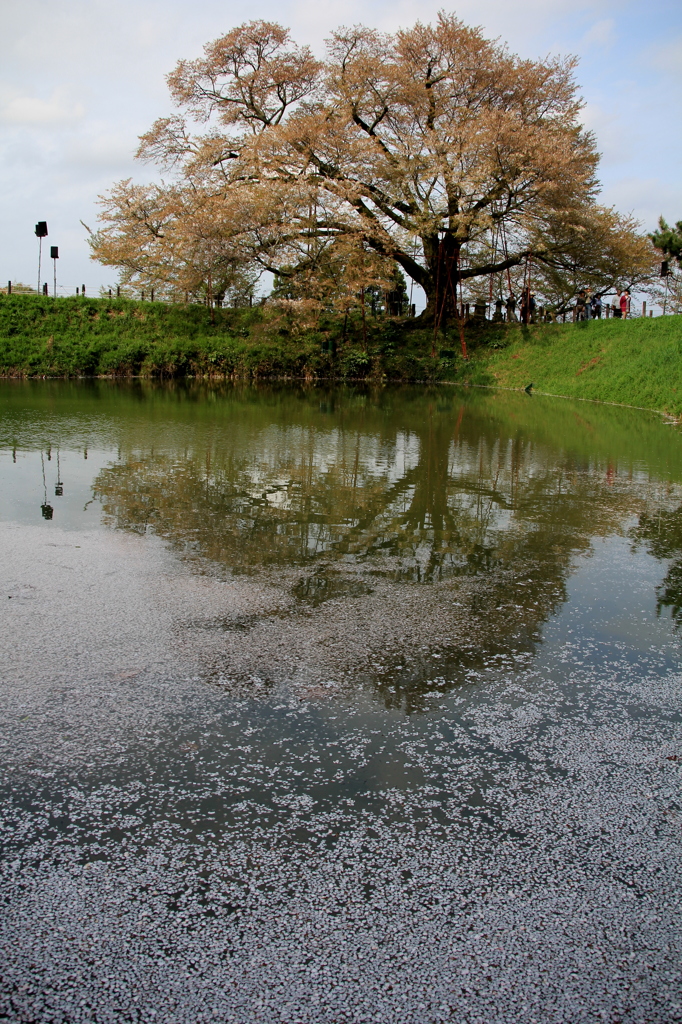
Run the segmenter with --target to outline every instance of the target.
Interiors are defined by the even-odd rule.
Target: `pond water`
[[[1,707],[4,923],[0,927],[7,968],[0,983],[0,1010],[12,1020],[459,1021],[682,1020],[679,962],[680,800],[680,624],[682,620],[682,437],[676,426],[634,410],[482,390],[269,388],[104,382],[0,382],[0,537],[4,570]]]

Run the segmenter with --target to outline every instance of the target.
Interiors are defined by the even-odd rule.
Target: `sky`
[[[38,285],[38,243],[33,231],[37,220],[48,221],[47,245],[59,245],[58,293],[71,294],[84,283],[89,295],[116,284],[116,271],[91,261],[83,222],[93,229],[97,226],[97,198],[120,179],[150,180],[157,172],[133,158],[139,134],[173,109],[164,78],[179,59],[199,57],[204,44],[243,22],[257,18],[276,21],[290,28],[294,39],[323,54],[325,36],[340,24],[363,24],[386,31],[434,19],[444,0],[315,0],[259,0],[247,6],[228,0],[41,0],[0,0],[0,284],[9,280]],[[581,60],[576,75],[585,104],[582,121],[595,132],[601,161],[602,202],[639,218],[645,230],[653,230],[661,213],[670,221],[682,220],[682,0],[464,0],[447,10],[528,58],[573,54]],[[41,277],[52,285],[52,266]]]

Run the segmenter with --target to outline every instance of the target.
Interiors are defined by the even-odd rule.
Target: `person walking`
[[[601,319],[602,313],[602,304],[601,297],[597,294],[593,294],[591,301],[591,315],[593,319]]]
[[[592,293],[592,289],[588,287],[586,290],[585,318],[588,321],[591,317]]]
[[[516,307],[516,300],[514,295],[511,292],[506,302],[506,316],[507,322],[517,322]]]

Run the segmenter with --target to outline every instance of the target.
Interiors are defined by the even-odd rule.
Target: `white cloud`
[[[606,204],[614,206],[623,213],[634,212],[647,230],[653,230],[661,214],[670,221],[679,219],[682,202],[682,185],[672,184],[659,178],[633,176],[607,182],[601,199]]]
[[[640,139],[624,118],[621,110],[616,103],[610,110],[598,103],[588,101],[583,108],[581,118],[585,127],[594,132],[599,150],[604,162],[614,164],[629,160],[640,144]]]
[[[0,122],[13,125],[31,126],[40,125],[61,125],[81,120],[86,115],[83,103],[70,101],[65,89],[55,88],[48,99],[27,95],[10,88],[0,88]]]
[[[285,4],[269,14],[259,14],[264,17],[272,17],[291,28],[294,38],[312,45],[320,51],[322,41],[335,27],[359,22],[388,32],[412,25],[417,21],[434,22],[440,10],[452,11],[467,24],[482,26],[485,35],[490,38],[500,38],[525,55],[532,55],[538,47],[545,49],[543,36],[549,25],[561,18],[595,18],[604,12],[604,7],[615,7],[613,0],[525,0],[512,4],[507,0],[461,0],[456,4],[443,4],[442,0],[347,0],[342,6],[332,0],[319,0],[314,5],[307,0],[288,0]],[[595,24],[612,25],[611,18]],[[568,46],[558,45],[559,52],[565,52]]]
[[[648,62],[658,71],[677,78],[682,78],[682,37],[679,37],[667,43],[656,47],[648,49]]]
[[[590,29],[585,33],[582,39],[583,46],[609,46],[615,41],[615,21],[612,19],[603,19],[594,23]]]
[[[123,167],[131,173],[136,166],[133,155],[138,143],[135,133],[114,132],[102,126],[71,140],[63,151],[63,159],[66,166],[70,168],[74,167],[89,170],[109,169],[113,174],[117,174]]]

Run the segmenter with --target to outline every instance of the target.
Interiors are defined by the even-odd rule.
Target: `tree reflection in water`
[[[643,543],[651,555],[662,560],[672,560],[664,579],[656,591],[658,615],[665,608],[669,608],[672,618],[678,626],[682,621],[682,506],[672,509],[659,508],[653,512],[645,512],[640,516],[638,525],[631,534],[636,543]]]
[[[292,427],[266,432],[240,450],[238,435],[204,450],[129,452],[98,475],[94,490],[102,502],[108,522],[117,528],[145,532],[149,527],[178,546],[243,571],[266,564],[313,565],[318,558],[358,561],[374,558],[395,576],[428,583],[461,573],[480,572],[524,553],[537,555],[546,547],[584,547],[591,535],[610,528],[625,510],[618,491],[604,491],[600,474],[568,457],[558,464],[551,454],[522,439],[485,437],[474,417],[465,422],[463,406],[454,418],[429,415],[423,428],[397,432],[391,440],[349,429],[325,431]]]
[[[465,401],[448,404],[424,397],[393,414],[325,405],[319,416],[266,414],[258,423],[240,418],[238,403],[233,416],[209,437],[189,431],[182,446],[167,444],[159,449],[122,448],[120,460],[99,472],[94,489],[111,527],[138,532],[152,530],[184,555],[227,567],[232,573],[253,575],[277,567],[279,583],[292,605],[279,627],[300,608],[316,614],[322,606],[333,607],[334,628],[351,666],[359,628],[372,636],[363,654],[368,673],[389,702],[418,706],[422,693],[434,688],[434,657],[444,657],[442,677],[457,678],[458,668],[494,651],[530,650],[539,637],[539,626],[565,598],[565,585],[573,554],[588,549],[593,538],[620,530],[627,516],[643,510],[648,488],[595,459],[579,459],[569,451],[539,442],[509,419],[491,418],[487,406]],[[289,640],[295,646],[311,626],[299,618]],[[320,672],[339,671],[340,660],[327,662],[318,644]],[[360,624],[346,613],[349,600],[362,609]],[[376,621],[397,616],[404,621],[376,627]],[[242,654],[249,638],[239,634]]]

